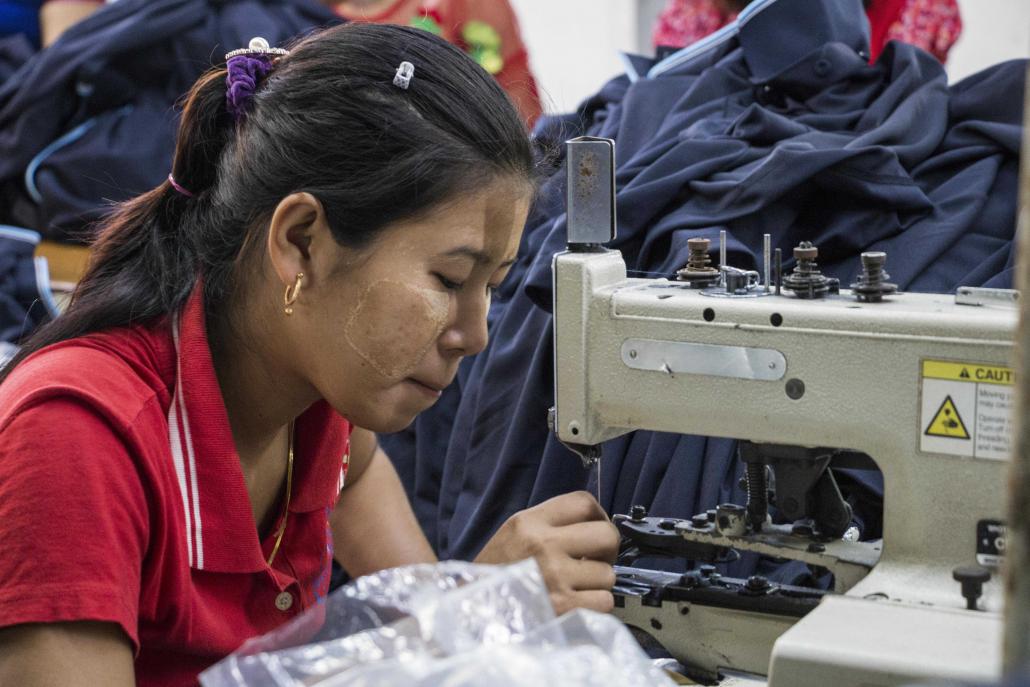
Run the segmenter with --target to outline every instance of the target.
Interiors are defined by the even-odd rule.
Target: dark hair
[[[321,202],[334,237],[342,246],[364,248],[389,224],[417,216],[451,199],[460,191],[474,190],[504,175],[533,180],[534,160],[523,122],[497,82],[458,48],[423,30],[401,26],[351,23],[313,34],[299,41],[279,62],[254,94],[247,116],[237,125],[226,109],[225,65],[203,74],[184,99],[172,172],[177,184],[193,193],[191,198],[175,190],[169,182],[119,206],[100,228],[89,267],[66,312],[32,336],[0,375],[0,382],[18,362],[46,345],[105,329],[149,321],[179,309],[201,277],[208,313],[232,295],[237,267],[253,234],[284,196],[307,191]],[[392,82],[402,60],[414,64],[414,75],[406,91]]]

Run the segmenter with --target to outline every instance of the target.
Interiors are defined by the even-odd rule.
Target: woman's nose
[[[459,305],[455,318],[441,336],[441,343],[445,351],[464,356],[474,355],[482,351],[488,343],[487,316],[490,301],[489,296],[483,296]]]

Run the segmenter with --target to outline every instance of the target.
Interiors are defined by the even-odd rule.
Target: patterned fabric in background
[[[943,63],[946,59],[950,49],[958,39],[962,29],[962,24],[956,0],[908,0],[904,5],[901,15],[888,25],[885,41],[879,44],[880,49],[886,41],[897,40],[917,46],[932,54]],[[874,44],[874,53],[878,53],[878,48]]]
[[[377,12],[362,12],[346,3],[327,0],[337,14],[348,20],[411,25],[433,32],[464,50],[498,80],[515,104],[528,126],[532,127],[541,113],[541,104],[536,84],[529,65],[529,57],[521,36],[516,15],[507,0],[398,0],[385,9]]]
[[[962,24],[956,0],[872,0],[867,9],[871,32],[871,61],[875,61],[888,41],[897,40],[913,45],[929,52],[943,63],[962,30]],[[735,20],[739,12],[730,8],[731,3],[718,0],[669,0],[658,19],[653,32],[654,46],[681,47],[694,43]]]

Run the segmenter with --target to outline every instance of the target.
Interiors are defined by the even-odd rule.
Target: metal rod
[[[764,268],[763,272],[765,292],[770,292],[771,268],[770,264],[771,260],[771,234],[767,233],[763,235],[763,246]]]
[[[1027,420],[1027,413],[1030,408],[1030,306],[1025,299],[1020,299],[1020,319],[1017,331],[1015,358],[1017,396],[1013,413],[1016,423],[1016,434],[1009,476],[1008,533],[1005,559],[1006,595],[1003,660],[1003,668],[1006,675],[1015,675],[1030,668],[1030,575],[1028,571],[1030,564],[1030,424]],[[1018,289],[1025,294],[1030,292],[1030,171],[1030,113],[1030,87],[1026,92],[1021,176],[1019,220],[1017,234],[1018,255],[1017,262]],[[1026,81],[1030,86],[1030,72]]]
[[[727,264],[727,234],[726,230],[720,230],[719,245],[719,251],[720,261],[719,265],[720,269]]]
[[[775,258],[774,262],[775,266],[775,295],[781,295],[782,267],[782,249],[776,247],[775,252]]]

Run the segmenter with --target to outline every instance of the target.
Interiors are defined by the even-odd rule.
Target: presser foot
[[[800,561],[812,568],[826,570],[834,576],[834,592],[844,593],[865,577],[879,559],[882,547],[882,541],[858,542],[820,537],[815,533],[798,534],[794,525],[775,525],[767,521],[758,532],[745,530],[721,530],[716,515],[700,514],[688,520],[650,517],[635,508],[631,515],[616,515],[613,519],[632,555],[621,557],[625,561],[648,555],[680,558],[707,563],[725,563],[735,561],[741,551],[750,551],[776,558]]]

